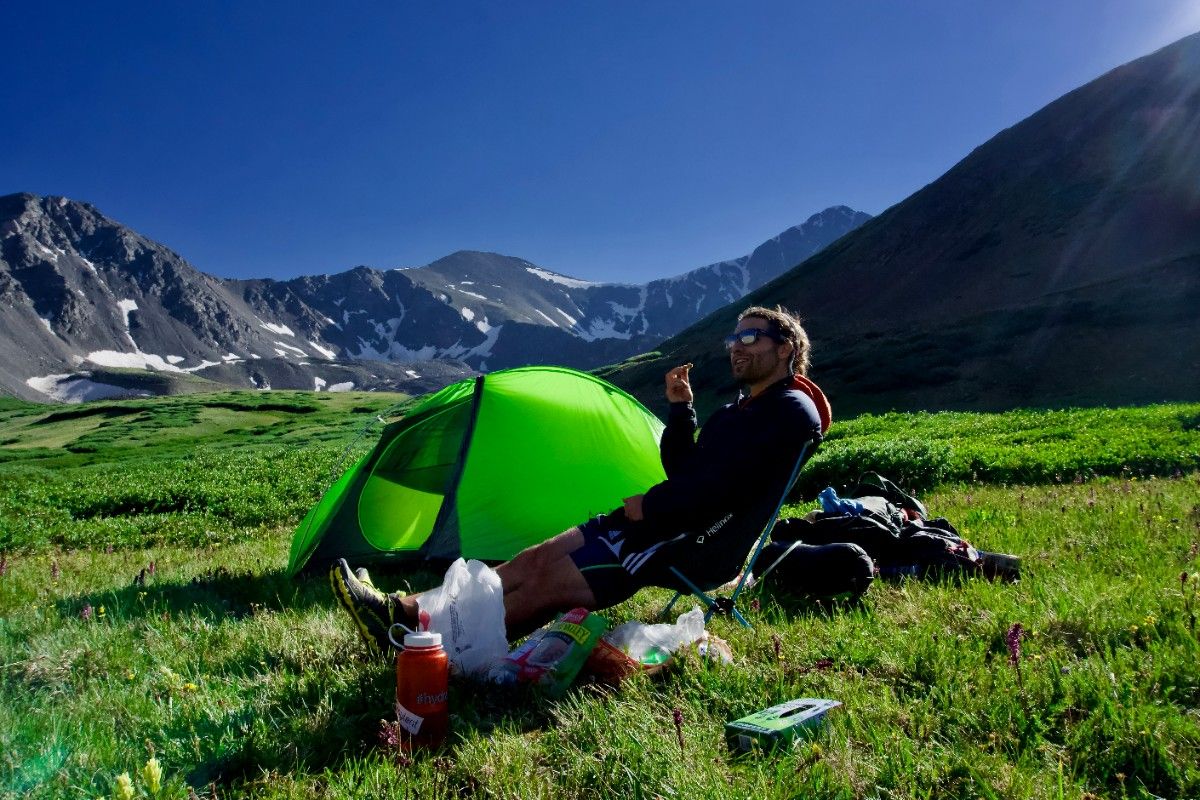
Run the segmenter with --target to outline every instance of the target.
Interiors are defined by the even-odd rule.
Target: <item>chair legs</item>
[[[671,571],[678,580],[689,588],[692,595],[705,604],[706,608],[704,619],[706,625],[714,613],[722,613],[731,615],[744,627],[753,628],[752,624],[748,621],[736,607],[735,602],[744,585],[745,576],[739,581],[732,598],[714,597],[705,592],[701,589],[676,568],[672,567]],[[660,614],[665,618],[683,593],[677,591],[674,596]]]

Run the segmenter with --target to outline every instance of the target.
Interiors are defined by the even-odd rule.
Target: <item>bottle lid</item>
[[[407,632],[404,637],[404,647],[440,647],[442,644],[442,634],[430,631]]]
[[[399,650],[409,647],[440,647],[442,643],[442,638],[440,633],[429,631],[415,631],[400,623],[395,623],[389,627],[387,634],[388,639],[392,646]],[[395,639],[397,629],[404,631],[403,645]]]

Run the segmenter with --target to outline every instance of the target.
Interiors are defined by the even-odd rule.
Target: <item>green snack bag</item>
[[[583,608],[576,608],[565,613],[549,627],[528,656],[522,668],[525,673],[541,671],[536,680],[553,697],[560,696],[570,686],[608,626],[606,619]]]

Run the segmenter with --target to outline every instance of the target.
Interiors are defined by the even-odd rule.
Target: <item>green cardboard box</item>
[[[757,746],[769,750],[784,744],[789,744],[798,737],[813,731],[823,723],[826,712],[842,705],[839,701],[815,698],[799,698],[766,709],[727,723],[725,727],[726,740],[730,750],[736,753],[750,752]]]

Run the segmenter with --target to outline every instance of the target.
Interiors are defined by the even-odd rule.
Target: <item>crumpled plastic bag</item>
[[[602,640],[642,664],[663,664],[679,647],[698,641],[704,635],[704,615],[698,606],[680,616],[675,623],[646,624],[636,621],[626,622],[606,634]]]
[[[449,657],[452,673],[483,678],[496,661],[505,657],[508,651],[504,616],[503,591],[499,575],[484,563],[476,560],[466,561],[460,558],[450,565],[441,586],[417,596],[420,629],[442,633],[443,646]]]
[[[705,636],[703,612],[695,606],[691,611],[681,614],[675,623],[648,624],[636,621],[626,622],[603,636],[592,653],[586,668],[599,679],[614,684],[639,671],[649,673],[659,670],[678,649],[701,640]]]

